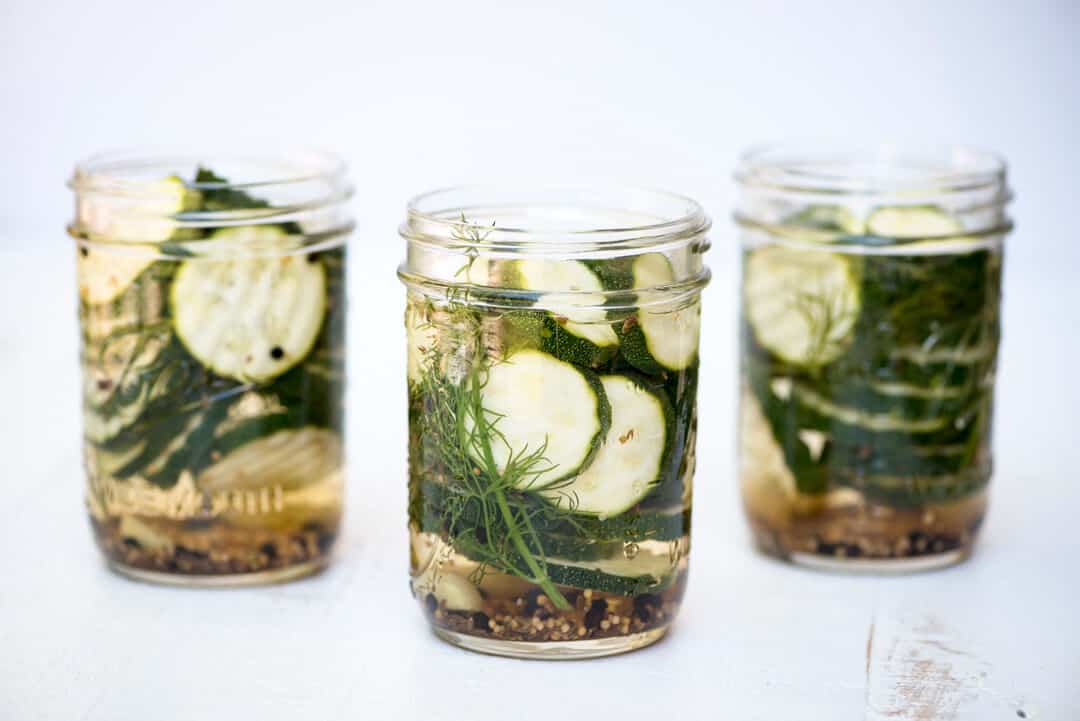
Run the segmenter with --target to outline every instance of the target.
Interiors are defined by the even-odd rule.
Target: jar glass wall
[[[340,161],[320,154],[298,153],[274,157],[108,154],[80,163],[70,183],[76,195],[76,215],[68,230],[76,241],[83,392],[85,466],[88,478],[87,503],[96,540],[114,570],[146,580],[187,585],[243,584],[285,580],[322,567],[337,535],[342,509],[345,274],[345,241],[352,228],[344,203],[351,196]]]
[[[1009,199],[1004,164],[994,156],[967,149],[909,151],[884,148],[773,148],[746,153],[737,172],[740,193],[737,215],[743,249],[740,440],[740,473],[743,501],[756,543],[767,553],[809,565],[876,570],[910,570],[948,564],[968,555],[985,514],[991,469],[991,434],[995,372],[1000,333],[1002,243],[1011,226],[1004,210]]]
[[[630,650],[660,639],[676,614],[686,583],[695,438],[700,292],[709,277],[703,262],[708,222],[697,203],[674,195],[631,190],[460,188],[423,195],[413,201],[400,232],[407,241],[407,258],[399,273],[407,288],[411,589],[438,636],[464,647],[504,655],[557,658],[600,656]]]

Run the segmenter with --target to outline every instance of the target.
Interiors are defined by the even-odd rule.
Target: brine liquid
[[[513,656],[502,642],[562,644],[648,636],[654,640],[673,620],[685,590],[689,551],[690,512],[696,430],[697,363],[680,372],[663,371],[647,376],[614,352],[574,364],[596,374],[632,374],[649,382],[665,396],[673,414],[669,453],[665,454],[662,474],[651,491],[630,509],[606,519],[556,509],[539,495],[510,488],[503,491],[514,512],[532,519],[520,528],[526,544],[565,603],[557,603],[535,578],[530,578],[508,530],[497,517],[485,524],[481,509],[493,507],[450,469],[459,468],[430,428],[433,408],[477,366],[497,362],[519,346],[550,349],[549,337],[533,336],[535,311],[500,310],[435,301],[411,293],[406,324],[419,332],[410,338],[409,419],[409,513],[411,542],[410,589],[434,628],[480,640],[476,643],[457,641],[460,645]],[[603,311],[593,316],[597,326],[612,324]],[[584,656],[635,648],[630,644]],[[517,574],[507,567],[513,563],[527,572]]]
[[[572,606],[567,609],[558,608],[539,586],[521,578],[490,569],[481,574],[477,563],[456,552],[434,534],[414,533],[411,545],[411,591],[434,626],[454,632],[497,640],[536,642],[576,642],[631,635],[666,628],[675,617],[686,587],[688,536],[675,541],[630,544],[622,571],[629,575],[635,573],[634,557],[638,558],[637,573],[655,572],[658,563],[671,567],[664,586],[628,596],[587,588],[560,587],[560,592]]]
[[[80,302],[84,396],[84,462],[88,479],[87,504],[96,541],[114,568],[133,575],[175,583],[252,582],[282,579],[323,565],[338,532],[343,498],[342,402],[344,349],[343,320],[343,250],[323,251],[304,262],[323,263],[327,278],[326,320],[314,346],[302,361],[278,377],[257,383],[221,377],[195,359],[177,336],[171,320],[169,292],[179,261],[159,258],[137,272],[127,288],[109,303]],[[110,252],[91,247],[84,254]]]
[[[800,494],[793,487],[790,470],[779,464],[774,438],[756,415],[756,399],[747,391],[743,394],[740,430],[740,473],[742,497],[752,535],[759,548],[771,555],[810,562],[808,557],[820,557],[823,565],[853,561],[909,562],[914,567],[927,563],[935,566],[934,557],[956,560],[969,554],[985,515],[988,495],[984,489],[952,501],[895,504],[875,500],[856,489],[835,484],[828,491],[818,494]]]

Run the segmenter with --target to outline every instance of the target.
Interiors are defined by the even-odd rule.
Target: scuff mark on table
[[[867,643],[867,699],[866,720],[871,721],[886,719],[894,721],[952,721],[970,717],[965,711],[973,711],[984,682],[990,671],[990,666],[968,650],[964,639],[956,637],[939,619],[929,613],[917,617],[910,622],[902,617],[872,623]]]

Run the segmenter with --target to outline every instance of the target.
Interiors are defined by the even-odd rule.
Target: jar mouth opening
[[[539,254],[630,249],[683,240],[699,235],[709,228],[710,222],[699,203],[687,197],[664,191],[631,187],[576,186],[571,185],[526,187],[487,185],[470,185],[444,188],[419,195],[409,200],[406,219],[400,229],[401,235],[410,241],[463,249],[474,248],[490,252],[531,252]]]
[[[277,222],[284,217],[341,204],[353,196],[344,161],[329,152],[304,149],[291,149],[278,152],[225,150],[220,152],[188,153],[165,150],[123,150],[101,153],[78,163],[68,183],[82,205],[112,207],[118,212],[145,217],[166,217],[184,227]],[[218,207],[200,207],[201,203],[178,200],[180,191],[188,199],[212,195],[227,201],[218,203]]]
[[[741,155],[735,173],[735,180],[742,185],[779,191],[813,194],[875,196],[903,196],[909,194],[941,194],[969,192],[997,187],[1006,188],[1006,162],[994,152],[963,145],[927,146],[923,147],[892,144],[851,145],[826,142],[798,144],[771,144],[754,147]]]
[[[102,246],[145,246],[161,252],[200,255],[217,253],[227,246],[231,252],[260,252],[290,245],[299,248],[334,246],[353,228],[343,209],[353,193],[346,176],[346,164],[334,154],[317,150],[229,150],[194,153],[154,149],[110,151],[93,156],[77,164],[68,185],[75,193],[75,217],[68,227],[69,233],[81,242]]]
[[[196,154],[169,150],[110,150],[91,156],[77,163],[68,186],[77,192],[93,192],[142,195],[153,194],[156,181],[172,175],[178,175],[187,187],[194,190],[254,190],[321,181],[343,180],[346,172],[346,163],[332,153],[313,149],[287,149],[280,152],[221,151]],[[197,169],[209,169],[224,180],[196,180]]]

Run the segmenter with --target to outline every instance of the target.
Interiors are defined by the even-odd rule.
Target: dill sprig
[[[558,485],[539,481],[552,467],[546,456],[546,443],[535,449],[512,449],[498,427],[500,416],[483,408],[482,391],[488,373],[482,361],[475,361],[461,380],[454,382],[441,373],[438,361],[429,364],[421,383],[423,444],[434,451],[435,458],[424,458],[426,469],[440,469],[445,492],[441,506],[441,524],[454,548],[479,564],[474,581],[480,582],[488,567],[526,579],[540,586],[558,608],[570,608],[569,603],[548,576],[541,538],[534,522],[543,509],[528,502],[522,489],[549,489]],[[507,449],[508,457],[500,469],[494,451],[500,444]]]
[[[546,442],[535,448],[513,448],[499,429],[500,415],[483,406],[483,390],[493,358],[485,341],[485,321],[471,303],[471,275],[482,245],[493,230],[477,226],[463,214],[451,233],[465,248],[466,261],[455,275],[463,284],[450,288],[434,322],[439,340],[425,350],[424,371],[418,388],[419,404],[415,418],[419,426],[421,450],[417,459],[422,474],[442,488],[436,510],[439,528],[456,551],[479,564],[471,579],[478,584],[489,569],[521,577],[541,587],[557,608],[568,609],[570,604],[549,577],[540,529],[550,526],[554,517],[571,521],[577,498],[559,491],[569,485],[572,479],[552,482],[543,478],[554,468],[546,456]],[[536,503],[536,492],[560,494],[558,504]],[[496,457],[506,455],[502,463]]]
[[[460,269],[455,273],[455,277],[468,282],[471,277],[472,267],[481,254],[478,246],[484,244],[488,236],[497,228],[493,219],[490,229],[484,229],[472,223],[462,211],[459,222],[454,223],[451,235],[454,239],[467,246],[465,251],[466,261]]]
[[[436,323],[441,338],[425,350],[424,371],[417,392],[420,403],[416,417],[422,449],[417,460],[424,475],[444,489],[437,510],[440,527],[455,550],[479,564],[473,579],[478,583],[489,568],[520,577],[540,586],[558,608],[570,608],[570,604],[549,578],[540,528],[550,526],[552,515],[570,519],[575,508],[575,497],[554,505],[534,501],[536,492],[558,493],[572,480],[549,481],[544,479],[554,468],[546,456],[546,442],[535,448],[513,448],[498,427],[502,417],[483,406],[483,392],[491,362],[482,334],[483,320],[467,305],[467,296],[450,297],[442,311],[447,317]]]

